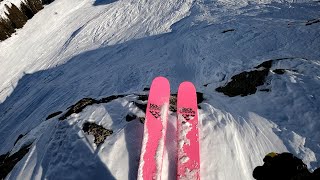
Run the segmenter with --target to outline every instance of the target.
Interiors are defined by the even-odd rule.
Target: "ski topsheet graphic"
[[[200,180],[200,158],[199,143],[198,122],[198,118],[196,90],[194,86],[191,82],[184,82],[180,84],[178,91],[177,104],[177,128],[178,146],[177,179]]]
[[[138,175],[138,179],[148,180],[157,179],[155,180],[161,179],[161,175],[162,163],[164,147],[166,130],[168,113],[169,105],[170,91],[170,87],[169,83],[167,79],[163,77],[157,77],[152,82],[149,94],[146,113],[146,117],[144,127],[144,135],[139,166]]]

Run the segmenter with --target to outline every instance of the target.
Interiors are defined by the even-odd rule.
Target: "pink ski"
[[[191,82],[184,82],[180,84],[178,91],[177,104],[177,125],[178,147],[178,151],[177,174],[177,179],[181,180],[185,179],[192,180],[200,180],[200,153],[199,144],[198,121],[198,112],[197,103],[196,90],[194,86]]]
[[[161,172],[163,155],[167,122],[169,104],[170,92],[170,87],[169,83],[167,79],[163,77],[156,77],[153,81],[150,89],[147,106],[145,123],[144,126],[144,135],[139,166],[138,175],[138,180],[154,180],[152,179],[161,180]]]

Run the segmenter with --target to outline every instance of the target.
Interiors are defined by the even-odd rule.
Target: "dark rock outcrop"
[[[148,99],[148,95],[138,95],[138,100],[145,101],[149,100]]]
[[[267,76],[272,65],[273,60],[269,60],[264,62],[256,67],[254,67],[258,70],[255,70],[247,72],[243,72],[232,77],[230,82],[228,83],[224,86],[216,88],[216,91],[223,93],[228,96],[232,97],[240,95],[241,96],[245,96],[256,93],[257,89],[257,87],[263,85]]]
[[[171,94],[169,101],[169,110],[173,112],[176,112],[177,110],[177,94]],[[146,113],[147,105],[147,103],[143,103],[133,102],[135,106],[142,110],[142,111]],[[197,92],[197,102],[199,105],[202,101],[203,103],[204,98],[203,97],[203,93]],[[139,95],[138,98],[138,100],[146,101],[148,97],[148,95]]]
[[[268,69],[269,70],[272,66],[274,60],[269,60],[267,61],[266,61],[255,67],[256,69],[263,68]],[[275,59],[278,60],[283,60],[281,59]]]
[[[255,179],[260,180],[269,180],[273,179],[290,180],[316,180],[320,179],[320,168],[316,169],[313,173],[310,173],[308,169],[306,164],[299,158],[288,152],[278,153],[270,152],[272,153],[267,154],[263,159],[264,164],[261,166],[257,166],[254,170],[252,174]]]
[[[203,95],[204,94],[200,92],[196,92],[197,98],[197,102],[198,104],[202,103],[205,99]]]
[[[60,114],[62,113],[62,111],[58,111],[58,112],[53,113],[49,115],[47,115],[49,116],[45,119],[48,120],[52,118],[55,117]]]
[[[265,84],[266,78],[268,76],[269,72],[271,69],[274,62],[284,60],[292,60],[296,58],[277,58],[279,59],[274,59],[266,61],[255,67],[255,70],[247,72],[246,71],[231,77],[231,81],[229,82],[224,86],[223,86],[216,88],[216,91],[223,93],[228,96],[232,97],[240,95],[241,96],[245,96],[256,93],[257,89],[257,87]],[[276,69],[271,71],[275,72],[273,73],[279,74],[283,74],[289,69]],[[260,91],[270,92],[270,89],[262,89]]]
[[[146,113],[147,105],[148,104],[137,103],[139,102],[133,102],[133,104],[141,110]]]
[[[278,74],[283,74],[287,71],[284,69],[276,69],[272,71],[275,73]]]
[[[90,134],[88,135],[93,135],[95,137],[94,142],[98,147],[101,144],[103,144],[105,139],[112,134],[113,134],[113,131],[111,130],[106,129],[102,126],[98,125],[94,123],[87,122],[83,124],[83,130],[84,132]]]
[[[169,110],[173,112],[176,112],[177,110],[177,94],[173,94],[170,96],[169,103]]]
[[[96,104],[100,102],[96,100],[91,98],[83,98],[74,105],[72,105],[69,109],[64,115],[59,118],[59,120],[63,120],[70,116],[71,114],[76,113],[80,113],[83,109],[89,105]]]
[[[61,116],[60,115],[59,120],[64,120],[68,118],[71,114],[75,113],[79,113],[83,111],[86,107],[94,104],[107,103],[113,100],[127,96],[128,94],[126,95],[112,95],[101,99],[85,98],[82,99],[73,105],[69,107],[65,113]],[[141,110],[145,113],[146,113],[147,105],[148,95],[139,95],[138,93],[137,98],[138,101],[131,101],[133,104],[135,106]],[[172,94],[171,93],[169,110],[173,112],[177,112],[176,108],[177,94]],[[203,95],[202,93],[198,92],[197,93],[197,98],[198,104],[202,102],[204,100]],[[50,119],[62,113],[61,111],[50,114],[46,119],[46,120]],[[131,117],[131,115],[127,115],[126,118],[127,121],[130,121],[136,118],[138,118],[136,117]],[[142,123],[144,122],[144,119],[141,119],[141,117],[138,117]],[[139,101],[143,101],[144,102],[139,102]]]
[[[145,120],[145,118],[144,117],[140,117],[138,118],[141,123],[144,124]]]
[[[118,98],[121,98],[125,96],[126,95],[113,95],[106,97],[99,100],[98,100],[91,98],[84,98],[79,101],[75,104],[69,107],[67,112],[58,119],[60,120],[64,120],[72,114],[75,113],[79,113],[85,108],[90,105],[103,103],[107,103]]]
[[[236,30],[234,29],[229,29],[222,31],[222,33],[232,32]]]
[[[103,98],[99,100],[98,99],[98,103],[107,103],[118,98],[121,98],[127,96],[125,95],[114,95],[104,98]]]
[[[320,23],[320,19],[313,19],[308,21],[307,20],[306,26],[308,26],[318,23]]]
[[[0,155],[0,179],[5,179],[5,178],[11,171],[18,162],[28,153],[30,148],[31,148],[32,143],[23,147],[17,152],[13,154],[12,153],[11,157],[9,152],[3,155]]]
[[[16,144],[24,135],[22,134],[20,134],[16,140],[14,144],[15,146]]]
[[[127,114],[126,119],[127,122],[129,122],[137,118],[137,116],[133,114],[129,113],[131,114]]]
[[[232,97],[240,95],[241,96],[246,96],[252,94],[253,94],[257,91],[257,87],[263,85],[268,74],[269,70],[270,69],[264,69],[262,70],[256,70],[248,72],[243,72],[232,77],[230,82],[225,86],[216,88],[216,91],[221,92],[228,96]]]
[[[151,89],[148,87],[146,87],[142,90],[145,91],[149,91]]]

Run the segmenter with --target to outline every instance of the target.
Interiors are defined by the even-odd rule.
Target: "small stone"
[[[272,71],[277,74],[281,74],[281,75],[285,73],[287,71],[284,69],[276,69]]]
[[[137,118],[137,116],[131,113],[129,114],[127,114],[126,119],[127,122],[129,122]]]

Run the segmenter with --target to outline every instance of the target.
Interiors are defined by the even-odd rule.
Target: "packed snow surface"
[[[133,103],[156,76],[166,76],[171,84],[171,92],[176,93],[180,83],[187,80],[194,83],[198,91],[204,93],[205,100],[199,104],[200,136],[201,179],[214,180],[253,179],[252,172],[255,167],[263,164],[263,156],[272,151],[277,152],[289,151],[303,160],[311,171],[320,165],[320,24],[315,22],[320,19],[320,3],[316,1],[300,0],[151,0],[56,0],[38,13],[10,38],[0,43],[0,155],[8,152],[13,153],[25,145],[34,142],[30,150],[6,178],[11,179],[135,179],[137,175],[144,125],[137,120],[126,122],[124,117],[130,112],[142,117],[145,113]],[[245,97],[229,97],[215,91],[217,87],[225,85],[235,75],[244,71],[249,71],[261,63],[273,59],[284,59],[274,62],[271,70],[284,69],[285,73],[280,75],[270,71],[264,88],[270,88],[270,92],[260,91]],[[162,179],[175,179],[176,121],[175,113],[171,113],[169,117],[162,174]],[[84,97],[100,98],[119,94],[132,94],[106,103],[92,105],[62,121],[55,118],[45,121],[46,117],[53,112],[63,111]],[[98,147],[93,143],[93,136],[82,132],[82,125],[89,120],[115,132]],[[20,134],[24,135],[15,145],[15,141]]]

